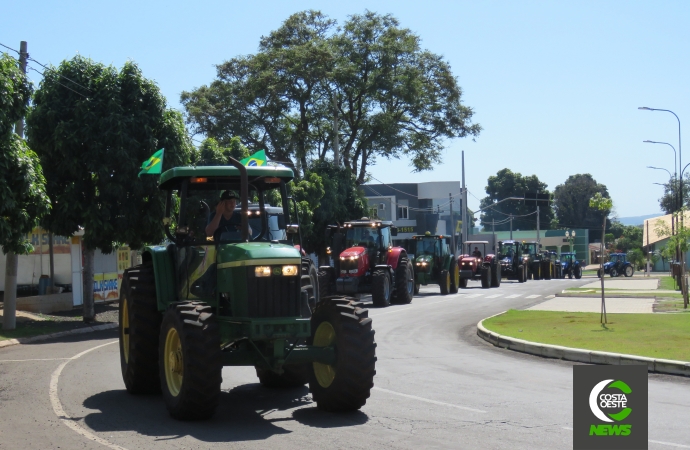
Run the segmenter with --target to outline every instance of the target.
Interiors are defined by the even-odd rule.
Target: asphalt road
[[[572,449],[572,363],[545,359],[495,348],[476,337],[475,324],[483,318],[511,308],[525,308],[567,287],[585,284],[584,280],[504,282],[499,289],[482,290],[476,281],[456,295],[439,296],[437,287],[425,287],[411,304],[371,310],[378,346],[377,375],[371,397],[361,411],[344,414],[323,413],[314,407],[307,388],[272,390],[259,386],[253,368],[224,368],[221,403],[213,420],[190,423],[170,419],[160,396],[136,397],[127,394],[121,378],[116,330],[46,342],[0,349],[0,448],[134,449],[181,448],[363,448]],[[690,379],[649,374],[649,449],[690,448]]]

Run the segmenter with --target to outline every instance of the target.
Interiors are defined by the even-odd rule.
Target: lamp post
[[[678,124],[678,167],[682,167],[682,157],[681,134],[681,125],[679,117],[671,110],[645,107],[638,107],[639,110],[656,111],[668,112],[672,114],[676,117]],[[684,215],[682,208],[684,199],[683,190],[683,179],[682,177],[683,171],[681,171],[679,180],[678,211],[680,211],[680,225],[679,230],[683,227]],[[681,251],[681,258],[682,288],[684,303],[684,307],[687,308],[689,301],[687,287],[685,280],[685,265],[684,256]]]
[[[565,236],[569,243],[570,253],[574,252],[573,251],[573,243],[576,236],[576,234],[575,230],[571,231],[573,232],[565,231]]]

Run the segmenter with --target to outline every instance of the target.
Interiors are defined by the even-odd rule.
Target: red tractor
[[[486,248],[489,243],[488,241],[466,241],[465,253],[458,258],[458,266],[460,270],[460,288],[466,288],[469,280],[481,280],[481,288],[499,287],[501,279],[500,266],[497,259],[493,254],[487,254]]]
[[[374,306],[388,306],[391,302],[400,303],[410,303],[414,293],[414,272],[405,249],[392,246],[392,237],[397,235],[397,228],[393,226],[392,222],[362,218],[363,219],[347,222],[341,226],[328,226],[327,235],[332,243],[327,252],[333,259],[333,265],[319,267],[319,289],[321,298],[335,293],[342,294],[371,293]]]

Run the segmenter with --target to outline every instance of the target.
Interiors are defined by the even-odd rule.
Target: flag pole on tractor
[[[146,161],[141,165],[141,170],[138,175],[139,177],[143,174],[161,174],[162,170],[163,159],[164,153],[164,149],[161,149],[156,152]]]
[[[266,156],[265,154],[265,150],[261,150],[241,160],[240,159],[240,163],[246,166],[263,166],[267,164]]]

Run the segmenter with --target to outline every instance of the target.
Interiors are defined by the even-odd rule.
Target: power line
[[[30,57],[27,59],[38,64],[44,68],[45,70],[49,70],[55,73],[62,78],[63,78],[80,87],[90,92],[92,91],[88,88],[89,87],[84,86],[69,78],[60,73],[54,69],[45,65]]]
[[[55,81],[56,83],[65,88],[85,98],[89,98],[87,96],[63,84],[58,81]],[[43,76],[45,76],[44,73],[43,73],[32,67],[28,67],[29,70],[32,70],[38,73]]]
[[[0,46],[4,47],[17,53],[17,54],[21,54],[20,53],[19,51],[5,45],[1,43],[0,42]]]

